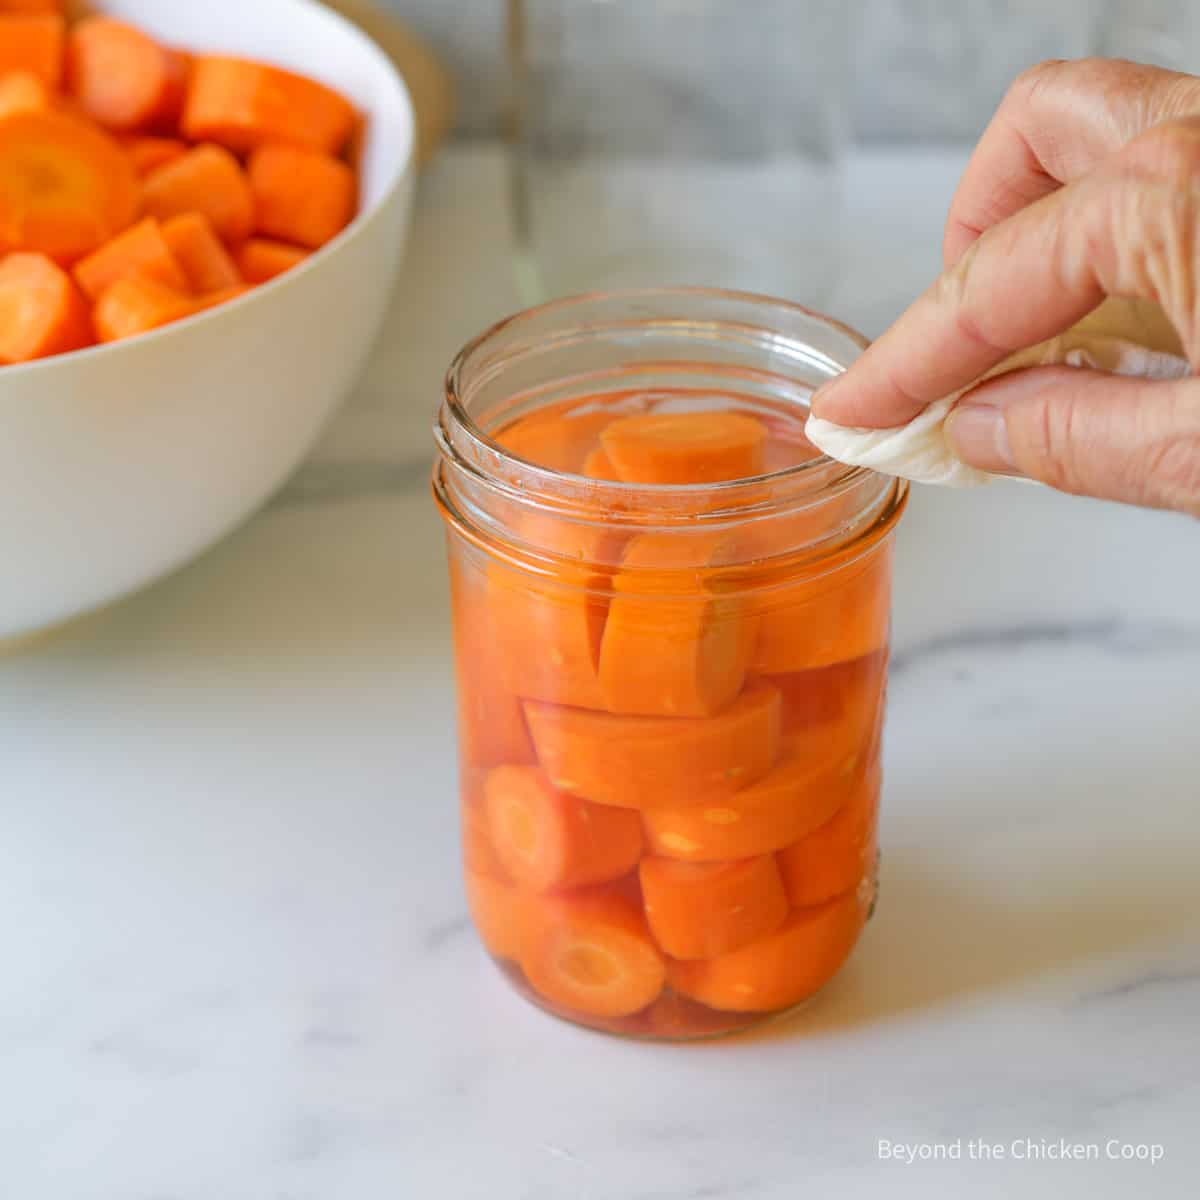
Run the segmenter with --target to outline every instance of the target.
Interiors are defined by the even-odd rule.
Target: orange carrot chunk
[[[620,478],[603,447],[597,447],[585,459],[582,468],[582,473],[589,478],[614,482],[619,482]]]
[[[497,958],[518,959],[524,923],[525,896],[506,873],[491,844],[485,814],[476,804],[464,804],[462,811],[462,824],[464,884],[472,921],[486,949]]]
[[[648,843],[656,854],[689,862],[711,862],[743,858],[783,849],[824,824],[845,803],[857,780],[857,757],[852,755],[832,764],[811,761],[800,740],[786,737],[780,763],[759,781],[723,799],[706,804],[650,809],[642,814]]]
[[[788,902],[773,854],[731,862],[698,864],[653,857],[642,859],[639,872],[648,923],[658,946],[677,959],[708,959],[737,950],[777,928],[788,914]]]
[[[740,690],[746,674],[754,634],[743,600],[716,595],[706,586],[704,569],[719,556],[726,539],[720,534],[651,533],[635,537],[627,546],[620,571],[615,575],[599,660],[599,677],[606,709],[616,713],[657,716],[709,716],[726,707]]]
[[[14,252],[0,261],[0,364],[13,364],[77,349],[93,342],[91,324],[85,302],[68,275],[50,259],[40,254]]]
[[[852,660],[882,649],[887,644],[890,622],[890,578],[892,553],[890,541],[864,556],[815,579],[802,581],[777,591],[771,598],[769,608],[764,605],[751,669],[771,675],[794,672]]]
[[[357,117],[351,104],[337,92],[309,78],[273,66],[226,56],[202,55],[195,59],[181,122],[184,135],[192,140],[212,140],[242,153],[269,142],[281,142],[337,155],[348,139]]]
[[[520,884],[539,891],[607,882],[627,874],[638,862],[643,845],[640,819],[635,812],[599,806],[555,790],[538,767],[498,766],[489,772],[483,791],[493,845],[510,875]]]
[[[562,896],[545,896],[530,905],[522,938],[521,965],[531,988],[550,1004],[574,1012],[603,1017],[618,1017],[633,1014],[648,1006],[661,992],[667,975],[664,960],[650,937],[643,914],[635,902],[614,888],[596,888]]]
[[[62,13],[64,6],[64,0],[0,0],[0,13]]]
[[[199,212],[206,216],[219,236],[228,243],[238,243],[250,235],[254,219],[253,200],[246,177],[236,159],[224,148],[212,144],[199,146],[150,173],[143,182],[146,211],[163,221],[190,212]]]
[[[765,430],[761,422],[746,414],[727,411],[699,411],[682,413],[648,412],[615,419],[601,434],[602,445],[619,478],[627,482],[650,484],[689,484],[733,480],[762,473],[764,458]]]
[[[786,1008],[812,995],[832,977],[850,955],[863,923],[864,915],[856,895],[850,893],[827,904],[793,911],[777,930],[738,950],[710,960],[675,961],[670,964],[669,981],[675,990],[717,1010],[749,1012],[775,1011]]]
[[[0,253],[10,250],[36,250],[66,266],[84,256],[131,224],[139,206],[139,185],[131,164],[117,143],[104,132],[58,112],[20,113],[0,122]]]
[[[322,152],[282,145],[268,145],[256,149],[248,161],[248,176],[256,210],[256,232],[314,249],[329,241],[349,223],[355,212],[357,183],[354,173],[345,163]]]
[[[252,285],[241,283],[208,292],[194,298],[191,311],[198,312],[217,307],[235,299],[239,298],[252,290]]]
[[[555,786],[598,803],[640,809],[710,803],[762,778],[776,761],[780,744],[780,700],[777,688],[756,682],[719,715],[703,718],[629,717],[528,701],[525,709],[538,758]]]
[[[0,121],[18,113],[49,111],[53,105],[51,90],[44,80],[34,73],[26,70],[16,70],[0,74]]]
[[[493,435],[495,441],[509,452],[544,469],[578,474],[597,447],[597,436],[613,419],[610,413],[602,411],[566,412],[556,409],[551,411],[535,411],[519,419]]]
[[[204,214],[192,212],[173,217],[163,223],[162,236],[186,278],[187,285],[194,293],[203,294],[240,286],[243,281],[233,260],[218,237],[210,221]]]
[[[193,311],[193,301],[191,297],[156,280],[145,277],[135,272],[112,283],[100,296],[93,311],[93,318],[98,336],[103,341],[114,341],[152,330],[188,315]]]
[[[179,139],[147,135],[134,135],[123,139],[122,144],[130,158],[138,175],[144,177],[156,169],[183,156],[188,150],[188,144]]]
[[[268,239],[250,238],[238,249],[236,260],[237,266],[243,278],[249,283],[263,283],[291,269],[308,257],[308,252],[300,248]]]
[[[86,113],[105,126],[122,131],[171,126],[181,110],[186,79],[186,60],[133,26],[104,16],[85,17],[72,27],[66,43],[66,69],[68,88]]]
[[[65,33],[65,22],[63,16],[53,13],[20,12],[12,14],[0,13],[0,74],[18,70],[31,72],[52,88],[57,88],[62,80]]]
[[[94,301],[115,281],[134,272],[181,292],[189,291],[188,280],[171,250],[157,221],[148,217],[110,240],[75,265],[74,274],[77,282],[88,297]]]
[[[877,763],[858,774],[852,794],[831,819],[780,853],[778,859],[790,902],[796,908],[820,903],[830,898],[856,889],[874,868],[880,773]]]

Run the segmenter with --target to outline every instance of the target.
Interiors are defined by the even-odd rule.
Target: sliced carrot
[[[341,94],[309,78],[263,63],[223,56],[201,55],[194,62],[181,122],[183,133],[191,140],[212,140],[241,153],[273,141],[337,154],[348,139],[356,120],[355,110]]]
[[[66,69],[68,88],[86,113],[106,127],[124,131],[169,127],[177,118],[182,105],[186,76],[186,60],[132,25],[104,16],[89,16],[79,21],[70,29],[66,49]]]
[[[328,242],[349,223],[355,212],[357,185],[354,173],[347,164],[323,152],[283,145],[267,145],[254,150],[249,159],[248,176],[256,210],[256,232],[314,249]]]
[[[0,13],[62,13],[64,6],[63,0],[0,0]]]
[[[666,965],[650,936],[639,906],[615,888],[596,888],[560,896],[545,896],[529,906],[521,947],[521,965],[531,987],[550,1004],[578,1013],[601,1017],[626,1016],[644,1009],[661,993],[666,977]]]
[[[51,90],[44,80],[31,71],[17,70],[0,74],[0,121],[18,113],[49,111],[53,106],[53,99]]]
[[[192,212],[173,217],[163,223],[162,234],[172,254],[182,269],[187,284],[193,292],[203,294],[240,286],[243,282],[234,262],[218,237],[211,223],[204,214]]]
[[[487,606],[506,688],[520,697],[590,708],[604,708],[599,679],[600,648],[608,606],[609,577],[604,565],[615,557],[615,534],[604,528],[547,517],[524,515],[514,523],[519,538],[534,549],[558,557],[554,573],[544,576],[496,562],[487,568]]]
[[[547,411],[534,411],[493,434],[494,440],[505,449],[536,466],[559,472],[579,473],[590,455],[597,447],[597,436],[613,419],[610,413],[603,411],[573,411],[564,413],[558,408]]]
[[[8,250],[36,250],[68,266],[131,224],[139,207],[139,185],[132,166],[118,144],[105,132],[58,112],[25,112],[0,122],[0,254]]]
[[[99,297],[93,311],[93,318],[98,336],[103,341],[114,341],[149,331],[191,314],[194,310],[193,298],[156,280],[145,277],[135,272],[116,280]]]
[[[599,661],[599,676],[605,707],[616,713],[657,716],[709,716],[727,706],[742,687],[753,645],[754,628],[743,600],[715,594],[705,583],[705,569],[718,558],[728,539],[720,534],[651,533],[632,538],[613,582],[614,593],[609,606]]]
[[[882,649],[887,645],[890,623],[892,543],[887,540],[864,556],[815,579],[802,581],[779,590],[762,609],[757,643],[753,654],[752,669],[767,674],[789,673],[852,660]]]
[[[62,80],[65,33],[64,17],[55,13],[29,12],[0,13],[0,74],[18,70],[31,72],[52,88],[57,88]]]
[[[626,482],[653,484],[689,484],[725,481],[761,474],[763,468],[766,433],[762,423],[747,414],[727,411],[699,411],[682,413],[650,412],[615,419],[601,434],[602,445],[617,475]]]
[[[521,884],[539,891],[607,882],[628,874],[638,862],[643,845],[640,819],[635,812],[596,805],[555,790],[538,767],[500,766],[489,772],[483,791],[493,846],[510,875]]]
[[[469,559],[453,554],[450,564],[451,602],[454,628],[459,744],[462,758],[467,767],[489,767],[504,764],[532,764],[535,757],[520,700],[503,685],[498,644],[491,628],[482,573]]]
[[[795,737],[785,738],[780,761],[765,777],[725,798],[708,804],[649,809],[642,814],[648,843],[657,855],[698,863],[744,858],[783,849],[826,823],[845,802],[857,782],[858,758],[852,753],[838,762],[813,762],[804,751],[804,743]]]
[[[822,906],[794,910],[777,930],[741,949],[711,960],[672,961],[668,978],[674,990],[721,1011],[767,1012],[785,1009],[810,996],[827,983],[849,956],[863,925],[864,914],[856,896],[851,893]]]
[[[519,955],[525,919],[526,897],[506,874],[490,842],[485,817],[481,809],[466,803],[462,811],[464,885],[472,921],[486,949],[495,957],[516,960]]]
[[[582,468],[582,473],[589,478],[614,482],[619,482],[620,478],[603,448],[598,446],[585,459]]]
[[[188,145],[180,139],[148,135],[133,135],[123,139],[122,144],[130,158],[138,175],[144,177],[156,169],[183,156],[188,150]]]
[[[704,718],[628,717],[527,701],[525,709],[539,761],[556,787],[599,803],[639,809],[709,803],[763,777],[777,760],[779,749],[780,698],[777,688],[756,682],[720,715]]]
[[[881,774],[878,763],[874,762],[858,773],[852,793],[833,818],[780,853],[778,859],[790,902],[796,908],[820,903],[830,898],[858,888],[874,869],[878,805]]]
[[[252,284],[241,283],[207,292],[193,299],[192,312],[198,312],[217,307],[240,297],[253,290]]]
[[[263,283],[291,269],[308,257],[308,252],[298,247],[267,239],[249,238],[238,250],[236,258],[237,267],[245,281],[253,283]]]
[[[94,341],[86,304],[68,274],[42,254],[14,253],[0,260],[0,364],[14,364],[76,349]]]
[[[154,218],[148,217],[113,238],[81,260],[74,267],[75,278],[86,295],[94,301],[115,281],[135,271],[145,277],[164,284],[177,291],[186,293],[189,289],[189,282],[166,240],[162,229]]]
[[[147,212],[163,221],[190,212],[198,212],[206,215],[219,236],[228,243],[239,243],[251,234],[254,218],[253,200],[245,174],[232,154],[220,146],[205,144],[197,147],[151,172],[144,181],[144,198]]]
[[[651,856],[642,860],[639,870],[647,920],[657,945],[671,956],[680,959],[708,959],[737,950],[777,928],[788,915],[788,902],[773,854],[730,862],[712,863],[689,863]]]

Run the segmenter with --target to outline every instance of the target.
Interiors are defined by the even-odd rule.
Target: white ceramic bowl
[[[18,366],[0,367],[0,641],[62,621],[137,588],[193,557],[258,507],[299,463],[358,377],[385,311],[408,226],[414,168],[414,119],[406,88],[383,53],[352,25],[310,0],[106,0],[97,7],[182,47],[255,57],[309,74],[341,90],[368,115],[360,214],[345,231],[303,264],[235,301],[142,337]]]

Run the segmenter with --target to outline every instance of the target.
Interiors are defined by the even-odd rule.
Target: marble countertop
[[[1190,1197],[1200,1173],[1200,766],[1200,528],[1193,522],[1014,487],[915,495],[900,534],[880,907],[848,969],[806,1012],[754,1035],[691,1048],[623,1043],[555,1023],[513,996],[471,937],[458,881],[449,636],[441,532],[427,493],[428,427],[445,361],[465,338],[512,306],[496,152],[455,151],[426,180],[396,310],[371,372],[316,454],[266,510],[201,560],[150,590],[0,661],[0,1195],[22,1200],[693,1200],[887,1196]],[[836,311],[875,333],[936,261],[938,227],[960,159],[900,154],[856,163],[851,177],[856,236]]]

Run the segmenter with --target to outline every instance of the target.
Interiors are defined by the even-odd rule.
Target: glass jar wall
[[[874,905],[881,742],[888,644],[892,532],[905,500],[904,484],[822,458],[802,436],[810,391],[860,352],[854,332],[796,306],[734,293],[681,289],[586,296],[522,313],[470,343],[451,368],[439,421],[435,494],[447,523],[457,667],[464,873],[470,912],[482,942],[519,990],[540,1006],[580,1024],[635,1036],[683,1039],[733,1031],[806,1000],[840,969]]]

